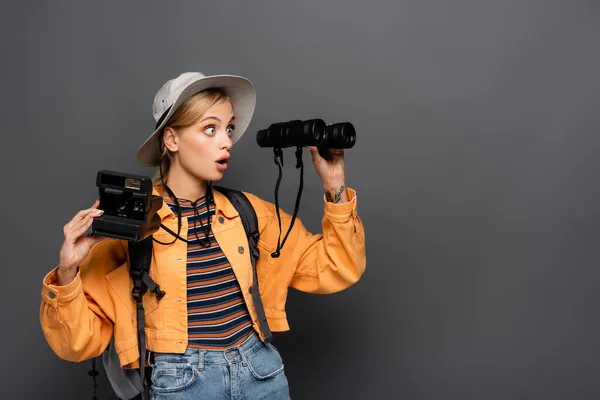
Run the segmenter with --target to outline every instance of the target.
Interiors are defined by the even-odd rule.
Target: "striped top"
[[[213,203],[207,211],[206,197],[196,200],[196,208],[192,201],[179,199],[180,209],[182,218],[187,218],[188,224],[187,281],[188,337],[188,347],[206,349],[221,350],[241,344],[252,332],[252,323],[240,287],[229,262],[214,238],[211,228],[208,243],[202,225],[208,223],[215,211]],[[176,215],[177,208],[173,199],[164,199]]]

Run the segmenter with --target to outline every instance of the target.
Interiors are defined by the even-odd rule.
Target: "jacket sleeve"
[[[366,268],[366,253],[364,228],[362,222],[357,213],[357,199],[356,192],[348,187],[347,191],[349,202],[335,204],[324,200],[324,215],[322,219],[322,233],[312,234],[306,230],[301,221],[296,220],[293,229],[295,240],[286,243],[282,252],[293,251],[292,263],[295,267],[290,286],[304,292],[322,294],[335,293],[350,287],[360,279]]]
[[[40,309],[40,322],[45,338],[52,349],[59,357],[68,361],[78,362],[101,355],[108,346],[113,334],[113,326],[110,316],[113,310],[106,304],[102,308],[95,299],[101,297],[100,293],[107,290],[106,284],[105,273],[114,258],[117,241],[110,240],[94,246],[80,266],[77,275],[71,283],[61,286],[57,286],[57,267],[47,274],[42,283],[42,299]]]

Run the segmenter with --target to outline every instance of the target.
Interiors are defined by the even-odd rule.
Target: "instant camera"
[[[157,212],[162,206],[163,202],[162,197],[152,194],[152,181],[148,177],[104,170],[97,173],[96,185],[99,189],[99,209],[104,211],[103,215],[94,219],[89,235],[99,235],[136,242],[143,240],[159,229],[161,220]]]

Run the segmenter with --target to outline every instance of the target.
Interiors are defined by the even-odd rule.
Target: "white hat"
[[[169,119],[182,104],[192,96],[203,90],[211,88],[219,88],[224,91],[226,95],[230,97],[233,107],[236,121],[235,128],[232,138],[233,144],[239,139],[247,128],[254,113],[256,98],[254,86],[249,80],[241,76],[229,75],[219,75],[207,76],[198,72],[186,72],[166,82],[156,94],[153,104],[153,115],[157,125],[155,130],[137,151],[137,158],[143,165],[156,166],[159,162],[159,145],[160,133]]]

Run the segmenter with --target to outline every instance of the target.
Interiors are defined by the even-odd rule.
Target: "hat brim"
[[[171,117],[183,103],[196,94],[204,90],[212,88],[221,88],[231,100],[233,107],[235,118],[235,129],[232,138],[233,143],[237,142],[245,132],[249,125],[255,109],[256,99],[256,94],[253,84],[247,79],[241,76],[229,75],[213,75],[195,81],[186,87],[181,93],[160,124],[150,136],[139,148],[137,152],[137,158],[143,165],[152,166],[157,166],[160,160],[159,149],[160,134]]]

